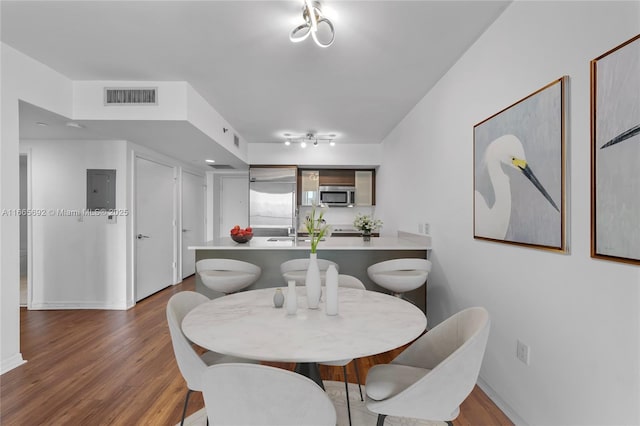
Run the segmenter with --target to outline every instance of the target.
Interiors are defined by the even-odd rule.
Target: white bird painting
[[[512,210],[512,190],[510,178],[503,169],[503,165],[521,172],[552,206],[556,211],[560,211],[557,205],[535,175],[527,162],[523,146],[519,138],[512,134],[506,134],[495,139],[487,147],[484,154],[484,160],[489,175],[489,179],[494,191],[495,199],[494,203],[490,206],[486,199],[479,191],[475,190],[475,232],[477,236],[503,240],[506,236],[509,229]]]

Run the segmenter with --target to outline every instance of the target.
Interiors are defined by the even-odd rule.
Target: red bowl
[[[234,241],[238,243],[245,243],[251,240],[253,236],[251,233],[251,235],[247,235],[241,236],[231,234],[230,236],[232,239]]]

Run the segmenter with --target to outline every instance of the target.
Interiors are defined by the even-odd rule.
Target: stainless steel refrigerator
[[[296,195],[297,169],[293,167],[251,167],[249,175],[250,180],[249,207],[249,222],[255,236],[286,236],[295,234],[296,224]]]

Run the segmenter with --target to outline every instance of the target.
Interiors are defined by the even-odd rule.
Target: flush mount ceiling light
[[[333,43],[335,36],[335,32],[334,27],[331,21],[323,15],[320,5],[318,1],[305,0],[302,12],[305,23],[294,28],[290,33],[289,37],[292,42],[301,42],[311,35],[316,44],[321,47],[328,47]],[[326,44],[319,40],[318,31],[320,24],[324,24],[328,27],[330,34],[330,39]]]
[[[320,142],[328,142],[330,146],[334,146],[335,142],[332,140],[337,136],[334,134],[319,135],[312,132],[309,132],[303,135],[293,135],[289,133],[284,133],[285,140],[284,144],[288,146],[294,143],[299,144],[302,148],[306,147],[308,143],[312,144],[316,148]]]

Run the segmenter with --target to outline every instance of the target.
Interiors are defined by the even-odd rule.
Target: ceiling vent
[[[217,170],[230,170],[235,168],[230,165],[216,164],[209,164],[210,167]]]
[[[157,88],[138,88],[104,87],[104,105],[158,105],[157,96]]]
[[[239,147],[240,144],[239,137],[237,134],[234,134],[234,145],[237,147]]]

